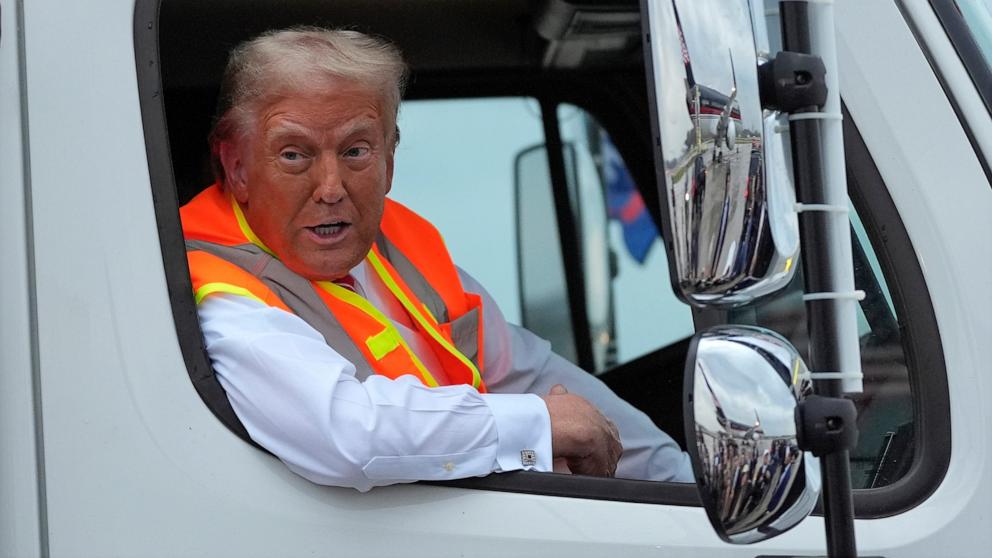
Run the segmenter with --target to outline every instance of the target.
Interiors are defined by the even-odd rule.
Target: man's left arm
[[[660,481],[695,482],[689,458],[668,435],[658,428],[648,416],[619,397],[603,382],[553,352],[549,342],[521,327],[507,323],[497,305],[481,285],[465,272],[460,270],[465,291],[478,293],[483,297],[484,329],[485,379],[488,389],[494,393],[532,393],[544,396],[557,384],[563,385],[567,390],[588,400],[617,425],[624,450],[616,472],[616,477]]]

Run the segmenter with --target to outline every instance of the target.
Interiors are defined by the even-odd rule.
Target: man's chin
[[[362,258],[355,258],[353,262],[349,259],[344,261],[340,260],[329,262],[295,262],[296,265],[286,262],[287,267],[299,275],[309,280],[316,281],[336,281],[347,276],[353,268],[361,262]]]

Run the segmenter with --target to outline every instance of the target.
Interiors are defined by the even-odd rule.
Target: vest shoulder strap
[[[383,254],[403,277],[414,276],[408,272],[414,270],[443,302],[449,319],[455,319],[469,310],[457,270],[437,229],[429,222],[401,204],[387,198],[386,205],[380,229],[388,243],[378,245]],[[422,300],[431,298],[429,293],[418,291],[417,280],[407,283]],[[445,321],[438,315],[439,320]]]

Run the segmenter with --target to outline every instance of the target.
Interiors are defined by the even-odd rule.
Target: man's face
[[[259,111],[259,117],[246,139],[238,144],[226,143],[221,146],[221,157],[227,178],[226,184],[241,207],[249,225],[260,239],[287,267],[306,278],[316,280],[333,280],[344,276],[365,257],[377,234],[383,212],[385,195],[390,189],[393,165],[392,134],[385,131],[392,127],[392,116],[384,114],[381,100],[375,93],[349,82],[337,82],[318,94],[286,97]]]

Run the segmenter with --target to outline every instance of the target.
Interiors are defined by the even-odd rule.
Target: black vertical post
[[[856,557],[856,547],[848,449],[844,449],[821,456],[825,523],[828,553],[832,557]],[[790,121],[790,136],[797,201],[806,204],[825,204],[825,199],[819,119]],[[801,213],[799,217],[804,285],[806,293],[836,292],[838,288],[833,283],[828,251],[820,248],[828,237],[830,212],[813,211]],[[809,364],[812,371],[841,371],[841,357],[836,335],[839,329],[836,299],[806,301],[807,325],[810,341]],[[812,55],[807,2],[781,1],[780,8],[784,50]],[[843,397],[841,380],[820,380],[813,385],[819,396]],[[820,111],[817,106],[810,106],[793,112],[797,114]]]
[[[557,114],[557,104],[546,99],[541,99],[540,104],[545,135],[548,162],[559,233],[563,263],[567,278],[566,288],[578,363],[580,367],[590,372],[597,372],[587,308],[584,268],[584,255],[582,249],[579,225],[570,195],[564,157],[564,147],[562,142]]]

